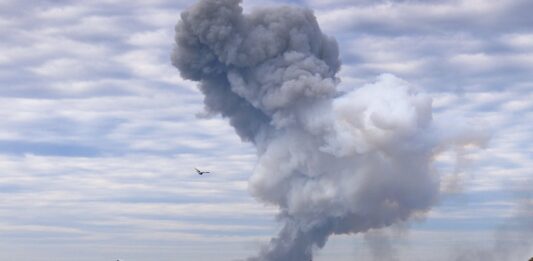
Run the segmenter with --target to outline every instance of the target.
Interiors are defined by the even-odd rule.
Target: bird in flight
[[[211,173],[208,171],[202,171],[196,168],[195,169],[197,173],[197,174],[202,175],[207,173]]]

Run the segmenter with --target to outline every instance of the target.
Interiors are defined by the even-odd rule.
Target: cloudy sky
[[[252,145],[242,143],[224,119],[203,113],[202,96],[193,82],[183,80],[170,62],[175,27],[180,12],[193,2],[182,0],[150,0],[40,1],[0,0],[0,7],[0,180],[0,260],[122,260],[126,261],[233,260],[250,256],[280,228],[275,219],[276,208],[256,202],[247,192],[248,181],[256,160]],[[430,212],[407,223],[364,235],[336,236],[318,253],[317,260],[429,260],[475,260],[504,253],[508,257],[524,258],[533,255],[533,242],[527,236],[533,234],[533,203],[531,197],[533,182],[533,50],[533,1],[506,1],[457,0],[449,1],[291,0],[252,0],[243,2],[246,12],[261,6],[289,4],[312,8],[324,32],[336,38],[339,43],[342,63],[339,91],[346,92],[372,82],[382,73],[391,73],[413,84],[433,98],[434,116],[451,125],[465,122],[490,133],[490,141],[483,150],[472,148],[444,153],[434,162],[442,181],[440,202]],[[193,170],[194,166],[212,170],[214,175],[198,177]]]

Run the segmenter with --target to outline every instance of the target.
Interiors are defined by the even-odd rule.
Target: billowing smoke
[[[314,247],[322,248],[331,234],[359,233],[405,221],[415,214],[425,212],[436,202],[439,192],[439,177],[432,167],[432,159],[448,144],[460,145],[477,142],[476,135],[464,136],[461,131],[442,131],[433,123],[431,99],[417,91],[405,81],[388,74],[379,76],[376,82],[340,96],[336,89],[339,80],[336,75],[340,68],[338,46],[335,40],[323,34],[311,10],[292,7],[259,10],[244,15],[239,0],[202,0],[181,14],[181,20],[176,27],[176,45],[171,60],[184,77],[198,82],[203,95],[206,110],[226,117],[242,139],[253,143],[257,148],[258,162],[250,182],[250,190],[258,200],[279,206],[279,220],[283,225],[281,232],[251,260],[311,260]]]

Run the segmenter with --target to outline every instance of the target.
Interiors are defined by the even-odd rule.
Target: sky
[[[193,82],[182,79],[170,60],[174,38],[174,28],[183,9],[191,5],[192,1],[149,0],[37,1],[1,0],[0,5],[0,168],[0,260],[9,260],[143,260],[237,260],[253,255],[279,228],[276,218],[277,207],[257,202],[248,192],[248,181],[256,163],[256,149],[239,139],[225,119],[203,112],[203,98]],[[491,136],[485,147],[448,151],[434,160],[442,179],[439,202],[428,213],[392,227],[363,234],[334,236],[316,256],[316,260],[473,260],[509,253],[506,257],[522,258],[533,256],[533,242],[526,237],[532,233],[533,191],[533,20],[529,13],[533,6],[531,1],[485,1],[471,0],[437,1],[263,0],[245,1],[245,13],[262,6],[296,5],[313,9],[323,32],[337,39],[342,63],[338,91],[348,92],[375,81],[380,74],[390,73],[408,82],[433,98],[433,117],[449,125],[467,124],[486,131]],[[213,171],[212,175],[197,176],[194,167]]]

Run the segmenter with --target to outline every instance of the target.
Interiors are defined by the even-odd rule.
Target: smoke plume
[[[279,220],[283,225],[281,230],[257,256],[249,259],[265,261],[311,260],[314,247],[322,248],[331,234],[360,233],[389,226],[395,223],[405,221],[415,214],[426,212],[436,202],[439,192],[439,178],[432,166],[432,159],[448,145],[460,146],[478,142],[476,135],[465,136],[462,131],[443,131],[433,123],[431,99],[397,77],[387,74],[379,76],[376,82],[361,87],[347,94],[339,95],[336,88],[340,80],[335,76],[340,68],[338,45],[335,40],[322,33],[311,10],[293,7],[257,10],[249,14],[244,14],[239,0],[202,0],[181,14],[181,19],[176,27],[175,48],[171,60],[185,78],[199,82],[199,87],[203,93],[206,111],[226,117],[242,139],[254,144],[257,148],[258,162],[250,181],[250,190],[258,200],[279,206]]]

